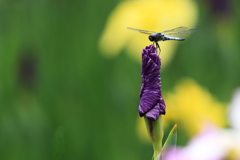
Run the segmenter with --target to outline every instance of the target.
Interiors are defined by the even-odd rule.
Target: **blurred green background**
[[[58,159],[88,159],[101,160],[105,159],[118,160],[143,160],[150,159],[152,155],[152,148],[150,143],[146,144],[139,139],[136,132],[136,123],[138,115],[139,93],[141,82],[141,64],[122,54],[113,59],[106,59],[99,52],[98,41],[110,13],[120,1],[54,0],[1,0],[0,5],[0,145],[0,160],[24,160],[28,159],[35,160]],[[194,34],[185,42],[178,46],[178,52],[170,63],[161,73],[163,87],[163,91],[171,90],[174,85],[183,77],[192,77],[205,87],[222,102],[229,103],[234,89],[240,85],[240,33],[239,29],[240,19],[239,1],[227,1],[222,10],[215,10],[212,1],[203,0],[198,2],[200,13],[199,21],[196,27],[200,30],[201,34]],[[182,139],[181,143],[186,143],[187,139]]]

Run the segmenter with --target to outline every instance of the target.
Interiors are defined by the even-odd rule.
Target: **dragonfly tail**
[[[163,41],[167,40],[171,40],[184,41],[186,39],[177,37],[171,37],[165,36]]]

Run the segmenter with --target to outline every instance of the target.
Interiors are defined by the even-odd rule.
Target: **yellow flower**
[[[119,4],[111,14],[108,19],[106,26],[100,38],[99,45],[101,51],[104,56],[109,57],[113,57],[120,53],[125,47],[130,55],[130,56],[140,61],[141,57],[141,49],[152,43],[148,39],[148,35],[141,34],[127,29],[127,27],[131,27],[141,29],[159,32],[182,26],[186,26],[192,28],[196,23],[198,15],[196,2],[192,0],[135,0],[133,1],[124,1]],[[168,42],[160,43],[161,49],[162,49],[161,56],[163,60],[163,65],[169,61],[174,51],[175,47],[178,43],[170,41]]]
[[[198,133],[207,123],[213,124],[218,127],[223,127],[227,125],[226,116],[226,105],[221,103],[215,98],[205,89],[200,86],[194,81],[190,79],[186,79],[181,82],[177,86],[174,93],[168,93],[166,97],[165,96],[165,101],[167,105],[167,115],[165,116],[165,120],[175,122],[180,124],[180,122],[191,135]]]
[[[189,136],[195,135],[201,131],[205,125],[209,123],[215,126],[219,127],[223,127],[227,126],[226,111],[227,106],[221,103],[208,92],[208,90],[204,89],[193,80],[189,79],[185,79],[180,82],[176,87],[173,93],[167,93],[164,98],[166,105],[166,114],[163,118],[165,124],[164,126],[168,125],[169,122],[178,124],[179,128],[182,127],[186,131]],[[145,134],[147,134],[143,130],[144,123],[139,120],[138,126],[138,130],[142,130],[140,134],[141,138],[145,140],[147,139]]]

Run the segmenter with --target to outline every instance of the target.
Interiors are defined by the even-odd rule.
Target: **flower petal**
[[[147,48],[143,50],[142,55],[142,84],[140,93],[140,97],[139,114],[140,116],[144,116],[144,115],[148,118],[154,120],[158,119],[159,115],[161,114],[165,114],[165,110],[166,106],[161,94],[161,85],[160,72],[160,68],[161,62],[156,49],[154,46],[155,45],[151,45],[146,47]]]

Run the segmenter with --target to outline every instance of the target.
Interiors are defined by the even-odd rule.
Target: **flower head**
[[[213,13],[220,18],[227,16],[229,16],[232,12],[232,2],[228,0],[204,0],[208,3],[209,3],[210,8]]]
[[[156,49],[153,44],[143,49],[142,56],[142,84],[140,94],[140,104],[138,110],[139,110],[139,114],[141,117],[144,116],[152,120],[157,120],[160,114],[165,114],[165,108],[166,108],[164,100],[161,94],[161,85],[160,72],[160,68],[161,62]]]
[[[196,135],[203,129],[205,125],[209,123],[218,127],[223,127],[227,126],[226,111],[226,105],[220,101],[215,97],[205,88],[192,79],[186,78],[179,82],[175,88],[170,92],[166,94],[165,100],[168,105],[167,111],[169,114],[165,116],[164,122],[168,123],[167,125],[172,122],[178,122],[186,132],[190,136]]]

